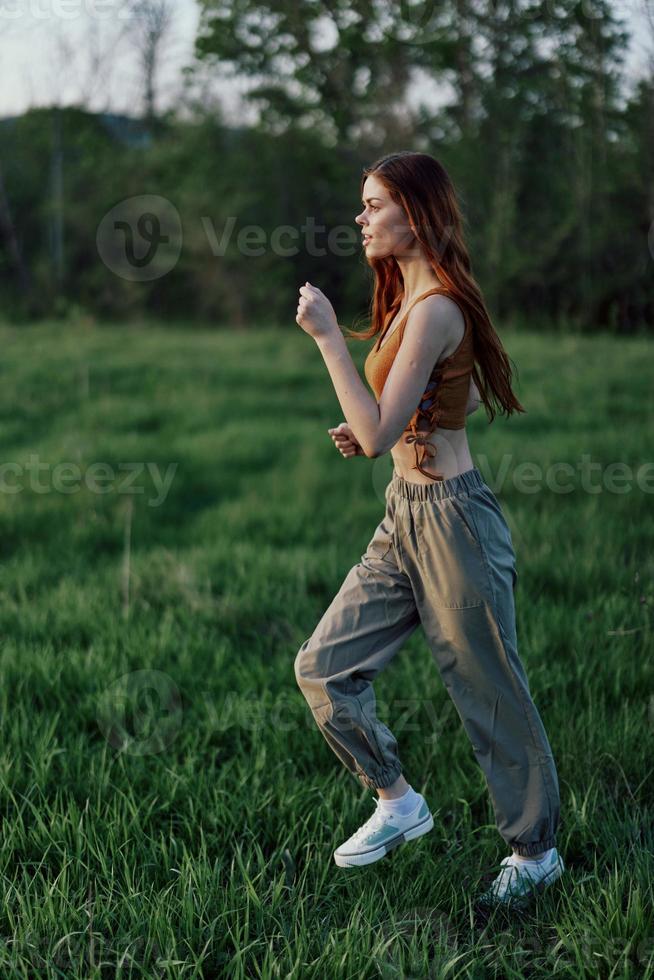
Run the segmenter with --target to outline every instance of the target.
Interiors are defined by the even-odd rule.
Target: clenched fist
[[[320,289],[307,282],[299,290],[300,295],[297,310],[296,321],[301,328],[316,341],[325,340],[333,334],[340,334],[335,312],[331,303]]]
[[[350,426],[346,422],[342,422],[338,427],[327,429],[334,442],[336,447],[346,459],[354,456],[363,456],[364,454],[362,449],[355,437]]]

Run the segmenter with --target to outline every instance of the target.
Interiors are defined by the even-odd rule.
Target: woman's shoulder
[[[463,313],[457,302],[444,292],[439,291],[430,294],[416,301],[405,317],[400,329],[404,333],[409,323],[420,322],[424,325],[429,320],[429,326],[433,324],[441,338],[445,341],[447,348],[454,350],[463,338],[466,324]]]

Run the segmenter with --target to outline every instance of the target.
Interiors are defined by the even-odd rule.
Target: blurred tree
[[[197,58],[209,60],[227,77],[246,76],[257,82],[245,98],[260,105],[262,124],[277,133],[289,126],[317,127],[332,145],[367,137],[381,143],[386,139],[402,140],[412,132],[412,122],[405,98],[414,68],[422,66],[436,73],[450,65],[456,49],[446,17],[438,14],[433,3],[378,4],[370,0],[269,0],[265,3],[254,0],[200,0],[201,22],[196,44]]]
[[[128,10],[130,14],[131,37],[139,52],[143,94],[144,116],[148,125],[155,128],[157,117],[157,88],[158,70],[164,49],[172,28],[174,20],[173,16],[174,6],[172,0],[128,0]]]
[[[207,86],[189,90],[190,101],[158,116],[155,140],[145,121],[112,114],[96,115],[60,104],[77,51],[61,43],[53,79],[54,107],[0,122],[0,291],[5,310],[31,279],[30,298],[43,313],[78,303],[104,316],[171,313],[234,325],[292,321],[298,283],[310,278],[336,303],[341,323],[365,306],[371,277],[356,225],[361,168],[384,153],[401,148],[421,149],[439,158],[451,174],[462,201],[469,250],[492,313],[503,320],[513,315],[536,326],[552,320],[626,331],[654,322],[652,267],[654,254],[654,71],[639,81],[632,95],[624,97],[622,58],[628,39],[607,0],[553,6],[548,0],[454,0],[448,2],[360,0],[299,1],[203,0],[196,79],[203,75]],[[122,199],[152,191],[175,205],[183,222],[184,246],[176,266],[160,279],[135,284],[115,275],[98,257],[94,234],[104,215]],[[261,107],[260,124],[227,124],[218,86],[228,69],[253,84],[250,100]],[[155,27],[143,82],[143,115],[158,114],[158,66],[167,29]],[[425,83],[417,109],[407,106],[418,80]],[[140,20],[128,21],[136,44]]]
[[[17,277],[18,284],[25,300],[29,298],[31,286],[29,270],[24,260],[10,205],[9,199],[6,192],[3,174],[2,162],[0,160],[0,231],[4,240],[9,259],[13,264]]]

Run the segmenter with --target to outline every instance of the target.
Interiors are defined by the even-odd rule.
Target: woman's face
[[[384,185],[372,175],[366,178],[363,193],[363,210],[354,220],[361,226],[364,237],[364,247],[368,256],[372,255],[376,258],[401,255],[410,245],[414,238],[408,219],[402,207],[394,203]]]

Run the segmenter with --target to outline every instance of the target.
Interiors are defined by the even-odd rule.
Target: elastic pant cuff
[[[520,856],[526,857],[546,851],[556,846],[556,839],[553,834],[539,842],[523,843],[515,842],[511,844],[512,849]]]
[[[366,772],[361,769],[356,772],[357,777],[366,788],[384,788],[389,786],[395,782],[402,773],[402,768],[401,763],[397,762],[388,767],[372,770]]]

